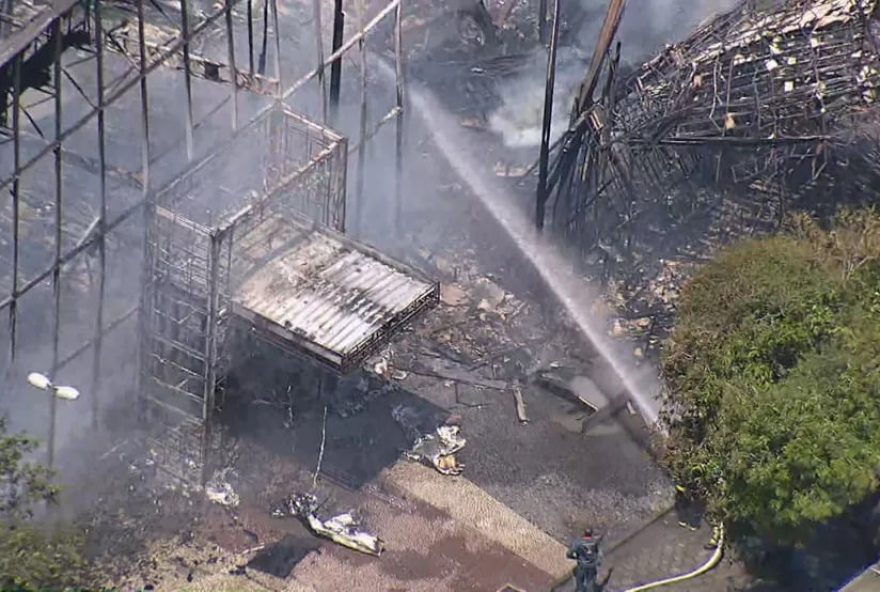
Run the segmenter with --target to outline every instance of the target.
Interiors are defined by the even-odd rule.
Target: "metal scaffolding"
[[[91,422],[98,427],[108,389],[135,394],[140,371],[119,378],[118,357],[136,342],[131,334],[162,335],[175,324],[184,344],[196,323],[205,335],[200,347],[193,348],[202,358],[201,379],[178,380],[173,386],[202,398],[201,418],[211,409],[208,393],[217,375],[212,367],[215,324],[223,279],[228,276],[232,240],[249,221],[228,223],[230,208],[245,209],[244,199],[267,199],[265,207],[287,208],[341,231],[345,223],[346,142],[330,130],[297,116],[288,105],[299,90],[323,91],[327,72],[357,45],[365,55],[364,39],[385,21],[393,24],[397,79],[396,102],[377,124],[401,119],[404,107],[402,51],[400,45],[401,0],[392,0],[370,16],[365,12],[360,30],[337,42],[328,57],[320,48],[314,67],[285,61],[284,56],[303,55],[272,0],[176,1],[29,0],[0,3],[0,186],[11,194],[0,209],[0,308],[9,318],[0,333],[7,355],[1,367],[10,392],[18,389],[20,371],[37,368],[60,380],[67,375],[80,386],[89,405]],[[186,210],[196,178],[211,179],[211,212]],[[160,246],[178,245],[185,236],[192,238],[188,276],[180,287],[174,283],[183,250],[166,252]],[[59,408],[54,397],[46,402],[48,458],[54,459]],[[165,371],[186,374],[191,365],[183,352],[163,359]],[[252,172],[238,165],[235,155],[262,156]],[[339,24],[324,32],[319,18],[314,20],[319,48]],[[148,351],[132,351],[125,360],[155,360]],[[166,272],[157,272],[160,253],[170,256]],[[243,176],[219,182],[220,175],[236,168]],[[202,257],[202,284],[195,271],[195,256]],[[199,286],[200,310],[188,301]],[[354,150],[362,150],[370,134],[362,134]],[[358,70],[366,81],[366,57]],[[135,280],[135,269],[145,269],[146,276]],[[400,131],[397,154],[403,154]],[[268,199],[284,193],[283,201]]]
[[[199,483],[211,436],[214,397],[226,369],[223,352],[234,290],[269,260],[273,252],[289,243],[291,236],[277,221],[305,218],[339,231],[344,230],[346,141],[331,131],[312,123],[281,107],[275,107],[239,130],[229,142],[191,165],[185,173],[155,193],[147,223],[148,233],[142,317],[142,408],[147,423],[170,428],[176,437],[170,439],[163,428],[152,444],[162,455],[159,465],[186,482]],[[267,245],[266,256],[257,259],[250,256],[252,243]],[[240,164],[240,150],[252,154],[247,167]],[[175,446],[181,440],[190,442],[182,451]],[[203,444],[193,448],[193,441]]]

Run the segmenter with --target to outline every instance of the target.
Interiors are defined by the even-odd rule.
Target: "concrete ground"
[[[645,450],[646,428],[625,409],[583,433],[587,409],[533,384],[536,370],[559,366],[593,382],[608,400],[621,391],[621,385],[606,363],[582,337],[505,235],[433,143],[432,130],[416,117],[409,118],[402,218],[396,230],[389,214],[392,187],[388,154],[393,154],[393,133],[390,126],[377,135],[368,151],[362,219],[352,226],[357,237],[422,267],[445,285],[442,305],[399,336],[384,355],[394,373],[393,386],[365,402],[362,410],[346,418],[330,414],[323,435],[320,402],[297,409],[293,429],[283,425],[287,417],[276,405],[257,405],[254,393],[228,392],[231,465],[237,469],[241,505],[234,509],[208,505],[199,497],[178,514],[166,507],[162,525],[142,547],[109,549],[118,568],[106,581],[119,589],[142,589],[148,584],[159,590],[446,591],[547,590],[565,577],[573,565],[564,557],[567,544],[587,525],[605,534],[608,546],[623,543],[607,559],[614,568],[610,589],[665,577],[692,568],[704,556],[702,536],[651,520],[670,505],[671,487]],[[271,517],[270,510],[284,495],[312,489],[312,478],[324,434],[327,445],[317,489],[325,515],[354,508],[387,545],[380,558],[363,556],[312,536],[296,519]],[[399,457],[408,443],[389,413],[399,403],[427,412],[458,416],[467,445],[460,455],[466,469],[462,477],[448,477]],[[489,138],[459,135],[461,146],[487,146],[480,174],[495,177],[495,164],[507,153]],[[726,590],[729,579],[721,570],[692,590]],[[155,524],[155,510],[118,521],[123,526]],[[520,422],[513,394],[519,387],[529,422]],[[381,105],[381,91],[372,100]]]
[[[270,510],[285,494],[309,490],[322,436],[320,403],[298,409],[293,430],[283,427],[286,415],[274,407],[246,401],[234,411],[239,423],[231,426],[241,505],[234,509],[197,504],[185,536],[167,536],[137,554],[142,559],[112,581],[123,590],[153,584],[158,590],[434,590],[495,592],[507,585],[527,591],[547,590],[567,576],[572,565],[565,557],[566,544],[587,524],[607,534],[608,545],[625,541],[607,560],[615,569],[609,589],[665,577],[692,568],[704,556],[702,536],[659,524],[640,530],[669,503],[670,487],[645,451],[638,423],[625,409],[582,434],[585,409],[531,383],[534,370],[559,364],[594,380],[599,389],[614,394],[619,388],[603,363],[529,278],[520,261],[432,149],[428,136],[419,138],[419,159],[411,159],[410,182],[433,188],[432,198],[410,203],[408,214],[426,222],[404,255],[428,268],[446,285],[441,306],[405,332],[383,353],[396,377],[389,391],[368,400],[360,412],[345,418],[329,415],[326,426],[326,449],[317,493],[326,502],[321,514],[356,509],[369,529],[385,541],[387,551],[379,558],[363,556],[312,536],[297,520],[270,517]],[[467,445],[459,455],[466,468],[462,477],[448,477],[398,457],[407,442],[389,414],[400,403],[428,413],[458,416]],[[520,384],[529,423],[519,422],[513,392]],[[701,590],[727,590],[725,578],[701,581]]]
[[[625,541],[610,548],[605,558],[600,578],[608,577],[607,590],[614,591],[625,590],[661,579],[690,573],[707,563],[715,551],[706,547],[712,535],[706,525],[695,531],[679,527],[674,511],[661,515]],[[702,575],[673,584],[666,585],[661,588],[673,592],[690,592],[740,590],[750,589],[751,579],[738,562],[722,556],[721,560],[713,569]],[[570,579],[554,588],[554,592],[574,592],[574,581]]]
[[[855,578],[842,589],[841,592],[870,592],[880,589],[880,562],[870,566],[861,574]]]

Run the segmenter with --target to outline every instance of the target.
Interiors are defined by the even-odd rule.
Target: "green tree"
[[[21,435],[8,434],[5,420],[0,417],[0,590],[59,590],[79,583],[84,573],[84,563],[81,556],[81,540],[77,535],[59,527],[45,528],[34,517],[35,509],[45,504],[56,504],[59,491],[51,482],[52,472],[44,466],[27,461],[27,456],[36,449],[37,443],[34,439]]]
[[[786,235],[744,242],[728,249],[697,273],[683,290],[675,329],[663,355],[666,395],[663,418],[668,431],[664,460],[674,477],[706,503],[708,511],[738,535],[759,535],[784,544],[806,543],[816,525],[840,516],[878,490],[880,463],[880,254],[880,216],[872,211],[842,213],[830,231],[805,218],[796,219]]]

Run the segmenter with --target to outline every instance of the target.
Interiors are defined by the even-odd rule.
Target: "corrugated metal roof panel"
[[[336,233],[285,219],[265,225],[276,237],[282,232],[286,248],[275,251],[271,260],[263,263],[235,290],[233,296],[234,310],[240,317],[292,345],[319,357],[342,370],[346,370],[383,345],[392,331],[420,312],[435,305],[439,298],[439,284],[423,278],[416,272]]]

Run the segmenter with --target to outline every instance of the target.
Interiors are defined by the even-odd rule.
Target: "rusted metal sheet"
[[[280,341],[341,371],[348,371],[384,344],[393,332],[414,316],[436,305],[439,300],[439,284],[426,279],[416,272],[336,233],[285,219],[282,224],[285,249],[274,249],[271,260],[258,267],[233,291],[232,308],[235,315],[264,333],[268,332],[275,342]],[[277,237],[281,229],[276,227],[272,234]]]

